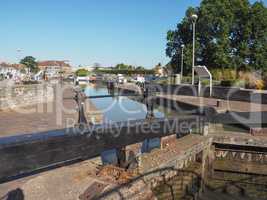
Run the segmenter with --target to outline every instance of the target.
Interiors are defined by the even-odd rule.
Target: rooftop
[[[67,63],[66,62],[68,61],[63,61],[51,60],[48,60],[44,61],[40,61],[38,62],[38,66],[53,66],[68,67],[72,67]]]

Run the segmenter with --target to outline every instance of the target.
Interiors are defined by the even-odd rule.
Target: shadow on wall
[[[9,192],[8,193],[6,196],[0,198],[0,200],[24,200],[24,196],[23,191],[19,188],[16,189]]]

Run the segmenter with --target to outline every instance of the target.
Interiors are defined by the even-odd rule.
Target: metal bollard
[[[74,98],[78,105],[78,110],[79,114],[78,119],[78,124],[87,124],[87,120],[85,116],[84,109],[84,103],[86,98],[84,93],[80,91],[75,91],[76,93],[75,98]]]

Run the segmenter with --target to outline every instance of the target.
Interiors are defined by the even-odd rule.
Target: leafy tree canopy
[[[75,72],[76,76],[84,77],[89,75],[89,71],[85,69],[79,69]]]
[[[181,45],[185,44],[184,53],[184,68],[186,73],[190,72],[192,64],[192,24],[191,17],[193,13],[198,15],[198,19],[196,25],[196,65],[205,65],[209,68],[217,68],[221,69],[228,68],[236,69],[243,67],[250,69],[263,69],[267,70],[267,10],[263,2],[255,2],[254,4],[250,4],[248,0],[203,0],[200,6],[195,8],[188,8],[185,16],[181,22],[177,24],[177,29],[168,31],[167,36],[167,42],[166,55],[171,58],[171,65],[176,69],[175,71],[179,70],[181,61]]]
[[[134,69],[134,67],[130,65],[125,65],[127,64],[119,63],[121,64],[117,64],[115,67],[115,69],[122,70],[129,70]]]
[[[27,56],[21,60],[20,63],[21,64],[22,64],[27,68],[31,71],[30,72],[34,73],[38,72],[39,68],[38,70],[38,66],[35,58],[31,56]]]

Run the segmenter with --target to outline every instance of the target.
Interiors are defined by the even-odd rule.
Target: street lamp
[[[17,55],[18,65],[20,63],[21,53],[22,53],[22,49],[18,48],[17,50],[16,48]]]
[[[181,46],[182,53],[181,56],[181,81],[182,83],[183,73],[183,58],[184,56],[183,51],[185,46],[183,43]]]
[[[194,85],[194,73],[195,57],[195,28],[196,22],[198,18],[199,17],[195,14],[194,13],[191,17],[193,26],[193,51],[192,55],[193,53],[192,58],[192,85]]]

